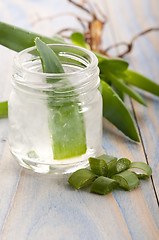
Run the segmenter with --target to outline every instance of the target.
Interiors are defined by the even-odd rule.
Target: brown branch
[[[153,31],[159,31],[159,27],[151,27],[153,28],[149,28],[137,34],[132,38],[131,43],[131,44],[139,37]]]
[[[68,0],[68,1],[77,7],[81,9],[89,14],[91,14],[91,13],[88,9],[83,7],[82,4],[79,4],[75,2],[72,0]]]
[[[100,44],[101,38],[103,31],[103,29],[108,20],[107,16],[102,12],[98,5],[99,4],[92,5],[90,1],[88,0],[81,0],[81,3],[77,3],[76,1],[72,0],[68,0],[70,3],[86,12],[91,19],[91,20],[85,18],[81,18],[81,17],[71,12],[61,13],[55,15],[42,18],[38,17],[38,19],[31,24],[34,24],[39,21],[46,20],[51,20],[58,17],[65,16],[72,16],[79,22],[83,29],[84,33],[85,40],[90,46],[91,50],[96,51],[103,54],[107,56],[109,56],[108,52],[112,49],[121,46],[125,46],[126,50],[122,53],[117,55],[119,56],[117,57],[122,57],[131,52],[133,48],[134,44],[134,43],[139,37],[144,35],[152,31],[159,31],[159,27],[150,28],[137,34],[131,39],[130,43],[126,42],[120,42],[109,46],[105,51],[101,49],[100,48]],[[77,31],[77,29],[73,28],[65,28],[61,30],[56,33],[62,35],[66,38],[69,38],[66,33]],[[103,18],[103,21],[99,20]],[[99,13],[99,17],[97,16]]]
[[[65,16],[71,16],[77,19],[77,22],[78,20],[81,25],[81,22],[88,22],[88,19],[84,18],[82,18],[71,12],[67,12],[69,13],[60,13],[53,15],[45,17],[39,17],[38,15],[38,18],[30,24],[35,25],[37,22],[47,20],[52,20],[58,17]],[[83,25],[82,26],[83,28]]]
[[[111,49],[116,48],[120,46],[126,46],[127,48],[127,50],[123,53],[125,54],[131,51],[131,44],[129,44],[126,42],[121,42],[111,45],[105,49],[105,52],[109,52]]]
[[[70,31],[73,32],[77,31],[77,29],[73,28],[65,28],[63,29],[58,31],[57,34],[62,34],[62,33]]]
[[[120,46],[126,46],[127,48],[123,53],[118,55],[118,57],[122,57],[131,52],[133,48],[135,40],[136,40],[141,36],[146,35],[146,34],[151,32],[154,31],[159,31],[159,27],[154,27],[147,29],[137,34],[131,39],[130,43],[124,42],[117,43],[112,45],[107,48],[106,49],[105,51],[107,52],[114,48],[116,48]]]
[[[76,18],[81,25],[84,31],[86,30],[86,27],[83,20],[81,18],[77,17]]]
[[[96,15],[93,7],[89,0],[85,2],[88,6],[90,8],[90,12],[89,10],[91,17],[92,15],[92,17]]]
[[[70,37],[70,36],[64,34],[60,34],[60,36],[64,39],[68,39],[69,41]]]

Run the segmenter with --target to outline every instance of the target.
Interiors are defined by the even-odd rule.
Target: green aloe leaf
[[[123,71],[127,70],[128,66],[129,66],[128,62],[125,61],[125,60],[117,58],[116,59],[114,58],[112,59],[108,58],[99,56],[101,57],[99,57],[97,53],[96,55],[98,59],[99,63],[98,65],[100,69],[100,73],[106,75],[108,71],[111,72],[118,72],[116,73],[125,72]]]
[[[113,76],[114,75],[119,79],[123,79],[128,77],[128,75],[124,72],[122,72],[112,71]]]
[[[126,70],[125,73],[129,76],[122,79],[127,83],[131,85],[133,85],[144,90],[149,92],[157,96],[159,96],[159,84],[156,83],[147,78],[142,75],[135,72],[131,70]]]
[[[3,118],[8,117],[8,102],[6,101],[4,102],[0,102],[0,118]]]
[[[42,63],[43,68],[43,72],[48,73],[64,73],[63,67],[62,66],[57,56],[52,49],[37,37],[35,40],[35,42],[38,52],[39,52]]]
[[[129,112],[122,101],[109,85],[105,82],[101,80],[100,86],[99,89],[102,95],[103,99],[103,113],[104,117],[108,119],[111,122],[121,131],[127,136],[135,141],[139,142],[140,141],[137,133],[136,128],[133,121],[131,116]]]
[[[136,92],[136,91],[132,89],[128,86],[121,80],[114,76],[112,73],[108,72],[107,71],[107,75],[104,77],[107,79],[118,89],[123,92],[124,92],[137,101],[141,104],[145,106],[147,106],[144,100],[141,96],[141,95]]]
[[[75,32],[73,33],[72,33],[70,38],[73,44],[75,44],[75,45],[89,49],[91,48],[89,46],[85,41],[84,35],[80,32]]]
[[[30,32],[14,26],[9,24],[3,23],[5,22],[0,22],[0,44],[8,48],[18,52],[35,45],[34,41],[36,37],[40,37],[41,40],[48,44],[51,43],[63,43],[65,42],[61,39],[58,39],[56,36],[55,39],[40,35],[36,33]]]
[[[68,101],[67,104],[63,102],[60,103],[60,106],[55,106],[54,101],[54,96],[49,93],[48,104],[48,113],[49,111],[48,118],[49,128],[51,136],[54,158],[59,160],[72,157],[79,156],[85,153],[87,148],[86,143],[86,138],[84,118],[79,105],[77,102]],[[35,41],[37,49],[40,54],[41,59],[43,67],[43,71],[47,73],[63,73],[64,71],[62,66],[56,55],[50,47],[49,47],[37,37]],[[52,81],[49,79],[49,83]],[[51,80],[54,82],[54,79]]]
[[[115,91],[122,101],[124,102],[124,100],[125,96],[123,91],[119,90],[119,89],[114,87],[115,89]],[[121,81],[122,81],[122,80],[121,79]]]

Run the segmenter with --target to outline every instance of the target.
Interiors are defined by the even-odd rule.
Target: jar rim
[[[20,70],[33,74],[37,74],[35,75],[49,78],[59,77],[60,78],[64,78],[68,76],[71,77],[79,75],[83,73],[87,73],[87,72],[91,71],[96,68],[98,64],[98,60],[94,53],[89,50],[82,47],[77,46],[69,44],[46,44],[49,46],[62,47],[75,49],[80,50],[80,51],[85,53],[90,57],[90,61],[88,65],[84,68],[79,69],[75,71],[67,73],[49,73],[39,72],[32,70],[28,69],[27,67],[23,66],[23,64],[20,60],[20,58],[23,54],[28,53],[36,49],[36,46],[30,47],[23,50],[16,54],[14,58],[14,62],[15,66],[19,68],[19,70]]]

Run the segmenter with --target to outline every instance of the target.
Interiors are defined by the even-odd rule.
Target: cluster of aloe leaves
[[[108,58],[105,56],[96,52],[95,53],[98,59],[100,72],[100,77],[101,81],[99,89],[102,95],[103,99],[103,116],[109,120],[112,123],[121,131],[132,140],[139,142],[139,139],[134,122],[129,112],[124,103],[124,94],[128,94],[132,98],[139,102],[142,105],[146,106],[144,99],[134,89],[130,88],[128,84],[132,85],[139,88],[149,92],[159,97],[159,85],[147,78],[133,71],[128,69],[128,64],[125,60],[118,58]],[[38,37],[47,44],[52,43],[65,44],[65,41],[61,37],[57,36],[51,38],[34,33],[30,32],[24,30],[8,24],[0,22],[0,44],[8,48],[18,52],[29,47],[34,46],[34,41],[36,37]],[[85,43],[82,33],[73,33],[71,37],[71,41],[72,43],[82,47],[89,48],[88,44]],[[7,116],[7,105],[4,110],[4,103],[0,103],[0,117]]]
[[[86,169],[80,169],[75,172],[69,177],[68,182],[71,186],[78,190],[91,184],[90,191],[91,192],[103,195],[107,194],[118,188],[130,191],[135,188],[140,184],[139,179],[146,179],[150,177],[152,173],[152,170],[150,166],[143,162],[132,162],[126,158],[122,158],[118,159],[113,156],[104,154],[96,158],[90,157],[89,160],[90,169],[84,168]]]

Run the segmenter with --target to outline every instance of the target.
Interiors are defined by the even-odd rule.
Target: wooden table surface
[[[155,240],[159,239],[159,211],[158,207],[159,203],[159,98],[153,96],[147,93],[142,94],[147,103],[148,109],[135,102],[128,99],[126,104],[133,116],[139,132],[141,143],[137,144],[125,137],[106,120],[103,120],[103,148],[106,153],[120,157],[127,157],[134,161],[140,161],[147,162],[151,165],[153,172],[152,178],[146,181],[142,181],[138,188],[130,192],[120,191],[116,191],[106,196],[101,196],[89,193],[87,190],[75,191],[68,185],[67,180],[68,176],[52,176],[36,174],[24,169],[17,165],[10,153],[7,139],[8,133],[8,123],[7,119],[0,119],[0,240],[63,240],[67,239],[72,240],[123,240],[128,239],[143,240]],[[128,41],[137,33],[147,28],[159,25],[159,0],[101,0],[97,3],[109,19],[109,23],[106,27],[103,36],[103,41],[106,46],[112,43],[124,40]],[[41,0],[37,1],[33,0],[0,0],[0,20],[16,25],[20,27],[50,36],[54,34],[59,28],[68,26],[79,27],[78,23],[73,17],[59,18],[51,21],[46,20],[33,24],[39,17],[51,16],[57,13],[64,12],[68,12],[79,13],[81,17],[83,12],[77,9],[65,0]],[[159,33],[155,32],[142,37],[135,42],[133,53],[126,57],[132,68],[159,83]],[[0,47],[0,101],[7,100],[11,90],[11,83],[12,61],[15,53],[1,46]]]

